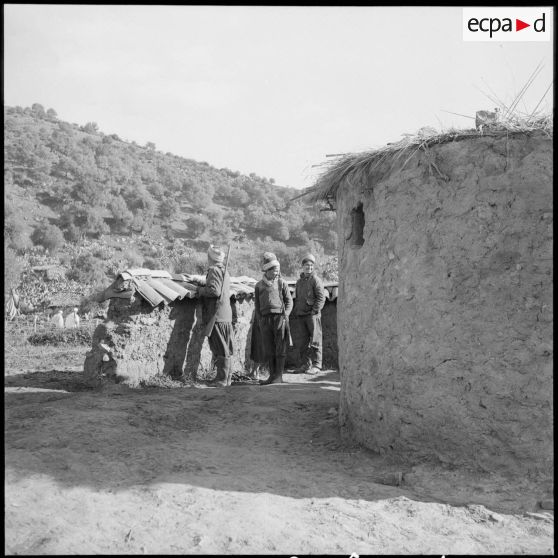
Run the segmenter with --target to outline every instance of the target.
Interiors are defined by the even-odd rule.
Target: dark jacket
[[[324,286],[320,278],[314,272],[308,276],[302,273],[296,284],[293,314],[296,316],[316,315],[320,314],[326,299]]]
[[[262,302],[266,306],[268,297],[266,292],[269,288],[263,281],[259,281],[255,287],[255,293],[254,301],[255,305],[250,340],[250,358],[257,363],[264,363],[268,360],[265,351],[260,328],[260,321],[262,318]],[[282,301],[287,319],[286,327],[288,325],[288,317],[293,307],[293,302],[288,285],[281,277],[279,280],[280,301]]]
[[[230,277],[227,271],[225,272],[223,264],[216,264],[208,268],[205,286],[199,287],[198,292],[199,296],[202,297],[202,319],[204,323],[208,323],[216,312],[216,322],[232,322],[232,310],[230,302]],[[217,305],[222,289],[224,295],[223,304]]]

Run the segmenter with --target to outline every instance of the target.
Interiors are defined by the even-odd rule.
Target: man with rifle
[[[204,326],[204,332],[207,337],[214,361],[217,373],[212,385],[224,387],[230,386],[232,381],[232,362],[231,358],[234,352],[233,340],[232,311],[230,300],[230,277],[227,270],[230,253],[230,245],[225,262],[225,253],[215,246],[210,245],[208,252],[208,269],[205,281],[205,285],[198,287],[198,293],[202,301],[202,319]]]

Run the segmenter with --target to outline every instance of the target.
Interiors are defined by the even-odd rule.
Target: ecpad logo
[[[550,41],[551,29],[553,19],[553,8],[489,8],[481,7],[479,8],[463,8],[463,40],[468,41]]]
[[[493,35],[497,31],[509,32],[514,30],[511,18],[505,18],[502,20],[498,18],[484,18],[479,20],[476,18],[471,18],[468,22],[468,29],[472,32],[484,32],[488,31],[491,39]],[[543,13],[541,18],[535,20],[533,27],[536,32],[545,32],[545,13]],[[515,31],[519,31],[530,26],[530,24],[516,18],[515,21]]]

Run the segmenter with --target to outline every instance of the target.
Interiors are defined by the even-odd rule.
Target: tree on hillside
[[[283,241],[289,240],[290,236],[289,230],[284,220],[280,217],[272,217],[269,222],[268,230],[274,238]]]
[[[75,183],[72,190],[72,195],[75,200],[82,202],[85,204],[98,204],[101,198],[99,184],[94,182],[92,179],[87,178],[85,180]]]
[[[74,231],[72,225],[87,235],[98,237],[99,235],[109,233],[110,229],[104,220],[105,210],[101,207],[80,202],[73,202],[65,205],[59,221],[60,226],[66,230],[67,236],[74,236]]]
[[[97,134],[99,131],[99,127],[97,123],[95,122],[87,122],[82,128],[83,131],[92,134]]]
[[[133,212],[133,220],[131,226],[134,231],[139,232],[148,232],[153,225],[154,217],[154,210],[150,208],[144,209],[135,209]]]
[[[77,243],[84,247],[91,243],[87,238],[110,232],[108,224],[114,233],[143,234],[150,236],[151,230],[164,233],[170,230],[167,226],[180,211],[192,244],[197,250],[210,238],[223,244],[243,233],[242,251],[251,253],[239,259],[239,269],[253,269],[259,274],[258,260],[262,249],[276,249],[286,270],[298,271],[299,261],[288,262],[288,256],[298,249],[308,250],[313,238],[328,252],[335,250],[336,228],[330,213],[321,213],[302,201],[290,202],[297,190],[275,186],[272,181],[254,174],[250,177],[228,169],[217,169],[210,164],[156,151],[153,143],[150,149],[101,133],[96,123],[89,122],[84,126],[60,121],[50,109],[43,116],[41,107],[24,109],[5,107],[5,199],[17,202],[11,207],[5,207],[5,237],[11,248],[23,254],[31,248],[30,227],[21,215],[23,205],[15,195],[26,197],[25,210],[30,212],[42,204],[60,217],[56,223],[63,231],[65,238],[64,251],[74,249]],[[163,257],[157,252],[151,258]]]
[[[54,164],[52,170],[52,174],[53,176],[68,180],[72,180],[77,179],[80,173],[79,166],[74,159],[68,156],[64,155],[60,155],[57,160]]]
[[[200,214],[195,214],[190,217],[187,222],[187,228],[190,235],[195,238],[199,237],[204,234],[211,224],[207,216]]]
[[[32,247],[33,244],[29,236],[28,231],[23,222],[18,214],[14,212],[5,217],[4,226],[5,240],[11,248],[20,253],[23,253],[27,250]]]
[[[42,105],[38,103],[34,103],[31,108],[33,115],[39,118],[43,118],[46,114],[43,105]]]
[[[212,190],[204,188],[203,184],[197,184],[188,192],[187,199],[190,203],[195,211],[202,211],[212,204],[213,198],[213,194]]]
[[[69,223],[64,229],[64,235],[66,239],[70,242],[75,243],[79,243],[83,241],[85,237],[85,232],[80,228],[73,223]]]
[[[67,134],[68,135],[73,136],[74,134],[74,130],[72,126],[68,123],[63,121],[58,121],[58,126],[59,130]]]
[[[110,232],[110,229],[104,219],[104,213],[101,207],[95,206],[92,207],[88,206],[85,209],[85,216],[86,220],[85,225],[85,229],[89,235],[99,236]]]
[[[244,213],[240,208],[235,209],[231,207],[224,216],[225,221],[231,229],[238,229],[242,228],[243,223]]]
[[[57,205],[64,205],[72,202],[74,198],[73,197],[73,190],[74,186],[70,183],[60,180],[55,180],[48,190],[46,192],[49,197],[53,201],[57,202]]]
[[[68,133],[64,131],[60,130],[55,130],[52,134],[48,143],[49,148],[54,152],[60,153],[60,154],[68,156],[74,151],[76,147],[75,140],[73,133]]]
[[[41,225],[35,228],[31,236],[32,241],[36,245],[41,245],[53,255],[64,243],[64,237],[62,231],[55,225],[47,224],[45,225]]]
[[[123,198],[119,196],[112,198],[108,205],[108,208],[111,212],[114,218],[116,226],[116,230],[121,232],[128,231],[133,221],[133,214],[128,208]]]
[[[165,221],[168,224],[174,219],[178,212],[178,203],[172,197],[168,197],[163,199],[159,207],[159,212],[161,216]]]
[[[237,187],[232,187],[228,196],[227,199],[232,206],[237,207],[243,207],[247,205],[250,201],[250,196],[246,191],[241,188]]]
[[[83,284],[92,285],[99,288],[106,288],[108,280],[106,273],[106,265],[105,261],[89,253],[79,255],[71,260],[70,269],[67,274],[68,278]]]
[[[146,186],[149,193],[156,199],[162,200],[166,192],[164,186],[156,180],[154,181],[150,181]]]

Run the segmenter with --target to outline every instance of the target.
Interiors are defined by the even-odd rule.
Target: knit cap
[[[302,265],[306,264],[304,263],[308,261],[311,261],[314,265],[316,261],[314,256],[310,253],[309,253],[305,255],[302,260]]]
[[[262,262],[262,266],[261,268],[264,272],[275,266],[280,267],[279,261],[277,259],[274,253],[270,252],[265,252],[263,255]]]

